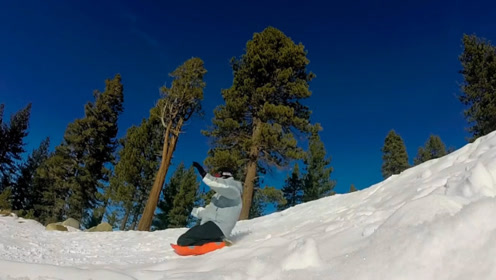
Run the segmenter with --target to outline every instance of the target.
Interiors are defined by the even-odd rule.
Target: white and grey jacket
[[[222,231],[225,237],[229,236],[236,223],[239,218],[242,206],[242,185],[232,177],[226,179],[215,177],[207,173],[203,178],[203,182],[216,192],[211,199],[211,201],[205,208],[201,207],[193,209],[194,210],[190,213],[201,220],[201,224],[211,221],[215,223]]]

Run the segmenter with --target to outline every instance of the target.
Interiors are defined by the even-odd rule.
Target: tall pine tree
[[[186,227],[190,221],[190,213],[194,206],[194,204],[197,199],[197,193],[200,184],[197,180],[197,175],[192,166],[187,170],[182,162],[181,162],[171,177],[169,184],[166,185],[164,193],[165,203],[161,204],[161,210],[163,211],[163,215],[157,216],[155,220],[159,228],[171,228]]]
[[[9,187],[11,188],[18,170],[18,163],[21,159],[22,154],[25,152],[24,146],[25,146],[24,140],[28,133],[29,120],[31,112],[31,102],[26,107],[18,111],[11,116],[9,124],[5,122],[3,117],[5,104],[0,104],[0,193],[6,188]]]
[[[306,57],[307,53],[302,44],[296,44],[281,31],[273,27],[268,27],[259,33],[255,33],[252,39],[246,43],[246,51],[241,58],[232,60],[232,68],[234,72],[234,79],[231,88],[221,91],[225,104],[217,107],[214,112],[213,127],[203,133],[212,139],[212,146],[205,164],[213,168],[226,167],[243,171],[244,186],[243,203],[240,219],[248,219],[254,192],[254,183],[256,179],[258,168],[283,167],[287,166],[291,160],[303,158],[304,152],[298,145],[294,134],[309,132],[310,109],[299,101],[310,97],[309,83],[315,75],[307,72],[306,67],[309,61]]]
[[[419,147],[417,155],[414,159],[414,164],[417,165],[432,159],[443,157],[447,154],[446,147],[439,136],[435,135],[430,135],[429,139],[426,142],[424,147]]]
[[[155,117],[152,109],[150,119],[143,119],[140,126],[133,126],[128,129],[126,135],[121,141],[122,148],[118,152],[119,160],[115,167],[114,173],[110,181],[109,195],[113,208],[122,209],[122,214],[119,220],[121,230],[129,229],[134,230],[138,220],[143,210],[152,185],[154,180],[155,174],[160,162],[160,155],[159,151],[162,146],[163,136],[162,136],[160,120]]]
[[[15,210],[34,211],[34,206],[42,204],[42,186],[36,185],[35,174],[36,169],[49,157],[49,147],[50,141],[48,137],[43,140],[38,148],[34,150],[20,169],[20,175],[12,189],[12,209]]]
[[[300,173],[298,164],[295,164],[292,172],[290,176],[285,180],[285,184],[282,189],[282,190],[286,203],[278,205],[277,210],[283,210],[287,208],[292,207],[303,202],[304,181]]]
[[[304,175],[304,186],[303,203],[321,198],[325,196],[334,195],[335,193],[333,190],[336,182],[330,178],[333,168],[329,166],[331,159],[326,157],[326,151],[324,145],[319,135],[319,131],[323,128],[317,123],[312,129],[312,132],[309,141],[309,148],[304,160],[304,163],[306,167],[306,172]]]
[[[62,220],[64,218],[65,210],[67,207],[66,200],[68,195],[69,189],[64,179],[69,177],[70,159],[59,152],[57,155],[57,149],[36,169],[34,177],[40,193],[42,202],[34,205],[35,211],[39,221],[45,224]]]
[[[381,170],[384,178],[387,178],[394,174],[398,174],[410,167],[408,160],[408,156],[404,142],[400,135],[399,135],[392,129],[385,138],[384,145],[381,150],[383,154],[382,158],[383,162]]]
[[[174,79],[170,88],[162,87],[163,98],[158,101],[157,108],[159,109],[161,121],[165,130],[163,136],[164,138],[161,163],[151,190],[144,210],[138,226],[138,230],[143,231],[149,231],[151,227],[153,218],[165,180],[179,136],[183,129],[183,125],[188,122],[191,117],[197,114],[202,114],[201,102],[203,99],[203,90],[206,85],[203,79],[206,72],[203,61],[199,58],[191,58],[170,74]]]
[[[0,211],[5,210],[10,211],[11,209],[11,203],[10,199],[11,195],[11,190],[10,188],[6,188],[4,191],[0,192]]]
[[[113,154],[117,146],[116,135],[118,131],[117,123],[119,115],[123,110],[123,87],[121,83],[121,77],[118,73],[112,80],[106,80],[105,92],[94,91],[95,103],[89,102],[85,107],[85,116],[69,124],[64,135],[63,143],[57,146],[53,155],[39,169],[39,175],[42,180],[49,182],[51,189],[45,192],[45,200],[51,205],[48,216],[50,220],[58,220],[70,217],[83,221],[89,218],[89,211],[97,206],[97,194],[108,181],[110,173],[106,165],[113,163]]]
[[[496,47],[486,40],[473,35],[463,35],[463,43],[464,49],[459,58],[463,68],[460,72],[464,78],[464,82],[461,88],[462,94],[458,99],[469,108],[463,111],[467,120],[472,126],[467,129],[472,135],[470,141],[473,141],[479,137],[496,130]]]
[[[162,191],[162,196],[157,205],[159,211],[154,217],[152,224],[152,230],[163,230],[169,228],[170,222],[169,218],[169,214],[173,206],[174,199],[179,191],[179,185],[175,183],[175,174],[173,174],[169,182],[170,183],[166,183]]]

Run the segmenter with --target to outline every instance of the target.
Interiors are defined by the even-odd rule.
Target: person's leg
[[[210,242],[219,242],[223,240],[223,234],[219,227],[213,222],[209,221],[202,225],[198,225],[191,228],[177,239],[177,245],[181,246],[185,246],[200,245]]]

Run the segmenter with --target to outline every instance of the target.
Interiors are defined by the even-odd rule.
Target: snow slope
[[[240,279],[378,279],[416,279],[496,279],[496,171],[496,131],[440,159],[429,161],[361,191],[321,199],[253,220],[238,222],[232,239],[236,244],[204,256],[186,257],[176,256],[168,245],[187,229],[176,229],[154,232],[117,232],[97,233],[75,232],[48,232],[38,222],[12,217],[0,217],[0,279]]]

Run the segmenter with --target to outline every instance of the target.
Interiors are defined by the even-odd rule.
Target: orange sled
[[[181,246],[174,244],[170,244],[176,253],[177,254],[182,256],[195,255],[202,255],[211,252],[215,250],[220,249],[226,246],[226,242],[211,242],[202,245],[188,246]]]

